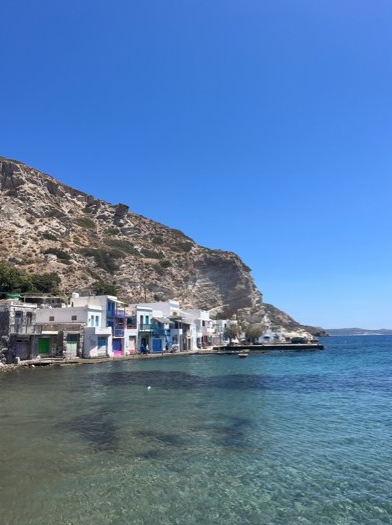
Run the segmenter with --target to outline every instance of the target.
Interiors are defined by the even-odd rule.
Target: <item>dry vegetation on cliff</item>
[[[74,291],[91,292],[104,282],[117,289],[119,296],[131,302],[138,301],[146,295],[148,301],[178,298],[185,308],[197,307],[214,310],[216,316],[230,316],[240,311],[246,316],[264,317],[267,313],[272,322],[300,326],[296,322],[278,310],[263,304],[261,295],[254,283],[249,269],[236,254],[219,250],[212,250],[198,245],[183,233],[129,211],[125,204],[113,205],[65,185],[50,176],[17,161],[0,158],[0,259],[21,269],[27,274],[57,273],[61,278],[61,292],[68,294]]]

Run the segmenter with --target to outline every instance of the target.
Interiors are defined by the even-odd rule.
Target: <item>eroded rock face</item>
[[[241,312],[246,316],[265,316],[266,310],[261,294],[255,285],[248,268],[235,253],[203,248],[181,232],[133,213],[123,203],[114,206],[68,186],[45,174],[22,163],[0,157],[0,258],[13,264],[17,260],[20,267],[28,272],[56,272],[61,276],[63,292],[69,294],[74,291],[89,293],[97,279],[116,285],[120,297],[131,302],[145,300],[152,301],[173,298],[180,300],[184,307],[212,309],[216,316],[229,316]],[[268,315],[282,323],[299,325],[285,314],[276,309]],[[56,249],[61,250],[70,256],[72,260],[62,259]],[[50,256],[50,249],[55,250],[54,257]]]

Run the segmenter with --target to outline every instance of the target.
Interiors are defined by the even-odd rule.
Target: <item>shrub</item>
[[[168,260],[162,260],[161,259],[160,264],[162,268],[167,268],[171,266],[173,264]]]
[[[49,248],[43,252],[45,253],[43,254],[49,254],[56,255],[58,259],[65,261],[69,261],[71,258],[71,256],[69,254],[62,250],[57,248]]]
[[[150,258],[159,259],[163,258],[163,254],[160,252],[155,251],[143,248],[141,251],[143,255],[147,258]]]
[[[114,284],[110,284],[105,282],[101,280],[99,280],[93,284],[93,291],[95,295],[112,295],[116,296],[117,294],[117,290]]]
[[[177,236],[181,236],[182,237],[190,240],[191,242],[192,240],[192,239],[184,234],[183,232],[177,229],[170,229],[170,232],[175,235]]]
[[[163,245],[164,241],[162,237],[160,236],[157,236],[153,237],[151,241],[153,243],[151,244],[158,245]]]
[[[234,323],[230,323],[226,325],[225,331],[225,335],[229,338],[231,344],[232,339],[233,339],[239,336],[241,332],[240,326],[238,324]]]
[[[183,242],[185,243],[180,243],[173,246],[173,249],[178,252],[188,252],[192,249],[193,245],[193,243],[189,242]]]
[[[89,257],[93,257],[95,262],[97,266],[110,273],[114,273],[118,268],[118,266],[113,259],[122,258],[125,255],[123,253],[117,250],[108,250],[89,248],[83,248],[78,251],[83,255]]]
[[[164,271],[164,267],[163,269],[160,265],[156,265],[154,269],[156,273],[160,276],[163,276],[165,272]]]
[[[38,275],[40,274],[35,274],[30,277],[31,282],[34,289],[36,290],[31,290],[43,293],[50,293],[55,294],[59,293],[59,286],[61,282],[61,278],[57,274],[53,272],[53,273],[44,274]]]
[[[58,288],[61,281],[60,277],[55,273],[27,275],[25,272],[1,262],[0,263],[0,292],[19,293],[49,293],[53,294],[58,293]]]
[[[116,239],[105,239],[105,244],[111,247],[126,253],[127,254],[133,255],[140,256],[140,255],[139,251],[135,248],[133,244],[128,241],[124,240]]]
[[[262,323],[254,323],[252,324],[247,324],[245,327],[245,334],[246,338],[252,342],[256,339],[262,335],[266,328],[265,327]]]
[[[91,219],[87,217],[82,217],[74,219],[74,223],[84,228],[89,229],[95,229],[96,226],[94,221]]]
[[[42,236],[44,239],[53,241],[57,241],[59,239],[56,236],[48,232],[44,232]]]
[[[115,227],[110,227],[106,229],[105,232],[108,235],[116,235],[120,234],[120,229]]]
[[[86,268],[86,272],[97,281],[99,281],[101,280],[100,276],[96,272],[89,268]]]

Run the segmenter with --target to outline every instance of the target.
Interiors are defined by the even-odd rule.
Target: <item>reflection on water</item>
[[[251,356],[246,360],[217,356],[119,362],[92,366],[28,370],[1,376],[0,522],[7,524],[210,524],[374,524],[391,523],[392,511],[389,497],[392,486],[390,468],[391,358],[389,337],[328,338],[326,351],[315,353]]]

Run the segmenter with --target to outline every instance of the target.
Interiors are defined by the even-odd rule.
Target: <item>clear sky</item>
[[[304,323],[333,327],[359,326],[367,328],[392,327],[392,175],[392,1],[385,0],[2,0],[0,7],[0,154],[26,162],[70,185],[114,203],[125,202],[135,212],[182,230],[203,245],[237,252],[249,266],[266,302],[272,303]]]

